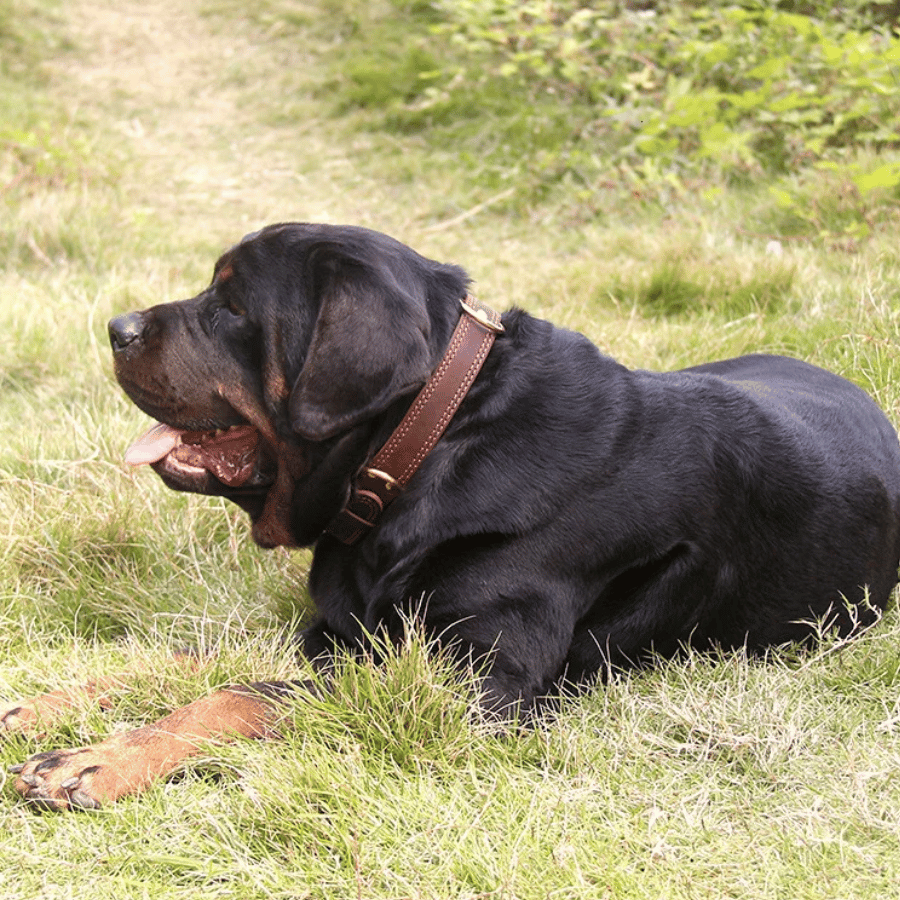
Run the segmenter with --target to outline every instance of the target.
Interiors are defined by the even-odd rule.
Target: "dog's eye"
[[[242,302],[237,297],[231,297],[226,299],[226,307],[230,313],[237,317],[242,317],[246,315],[247,311]]]

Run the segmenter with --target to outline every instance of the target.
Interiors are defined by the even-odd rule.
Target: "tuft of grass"
[[[790,266],[769,262],[756,271],[738,275],[722,272],[706,261],[698,262],[671,253],[656,263],[649,273],[640,275],[634,285],[616,283],[606,291],[610,300],[624,307],[633,306],[646,316],[678,316],[703,313],[711,313],[730,320],[751,316],[778,315],[786,311],[793,294],[794,272]]]

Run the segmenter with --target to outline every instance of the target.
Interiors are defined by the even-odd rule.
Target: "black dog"
[[[682,646],[760,649],[806,638],[824,625],[845,632],[874,618],[895,585],[900,554],[900,446],[895,431],[868,395],[840,377],[791,358],[753,355],[665,374],[626,370],[582,337],[515,309],[502,317],[503,332],[482,313],[473,327],[497,334],[480,372],[440,438],[405,484],[389,483],[397,498],[349,544],[335,537],[333,525],[446,351],[467,294],[468,278],[461,269],[432,262],[386,236],[359,228],[288,223],[250,235],[219,259],[211,285],[195,298],[114,318],[109,327],[118,381],[139,408],[164,424],[128,450],[131,463],[150,463],[171,488],[225,496],[245,508],[261,545],[316,545],[309,586],[320,618],[299,636],[306,656],[325,659],[336,646],[365,646],[368,634],[396,635],[413,606],[424,611],[425,626],[467,658],[486,665],[481,703],[502,716],[529,710],[542,695]],[[86,804],[132,792],[188,754],[198,739],[226,731],[260,734],[273,713],[269,698],[288,686],[256,685],[256,691],[226,690],[167,718],[160,730],[182,741],[150,775],[121,775],[131,763],[121,735],[85,752],[46,754],[20,772],[20,791],[54,806]],[[146,756],[161,755],[157,732],[130,737]]]

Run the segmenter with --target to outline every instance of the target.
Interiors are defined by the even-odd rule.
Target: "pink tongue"
[[[129,446],[125,453],[124,460],[128,465],[137,466],[154,463],[162,459],[178,445],[182,431],[161,423],[158,423]]]

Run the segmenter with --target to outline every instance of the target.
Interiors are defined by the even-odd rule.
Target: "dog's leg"
[[[297,686],[287,683],[262,683],[257,685],[228,687],[179,709],[153,724],[111,737],[95,745],[78,749],[61,749],[37,754],[11,770],[16,776],[15,789],[27,800],[45,809],[96,808],[127,795],[138,793],[177,768],[183,761],[199,754],[210,741],[229,741],[238,737],[257,738],[274,736],[277,722],[282,712],[278,699],[292,693]]]
[[[54,690],[26,700],[0,704],[0,738],[5,734],[19,733],[36,738],[44,737],[46,732],[63,720],[70,712],[89,701],[96,701],[100,707],[105,709],[112,706],[111,694],[126,689],[133,670],[118,675],[95,679],[72,687]],[[191,650],[180,650],[169,656],[169,663],[181,669],[192,671],[196,668],[199,656]]]
[[[23,733],[32,737],[43,737],[47,729],[63,719],[71,711],[86,701],[97,700],[102,707],[110,706],[107,694],[121,683],[117,678],[93,680],[71,688],[55,690],[27,700],[0,705],[0,735],[7,733]]]

